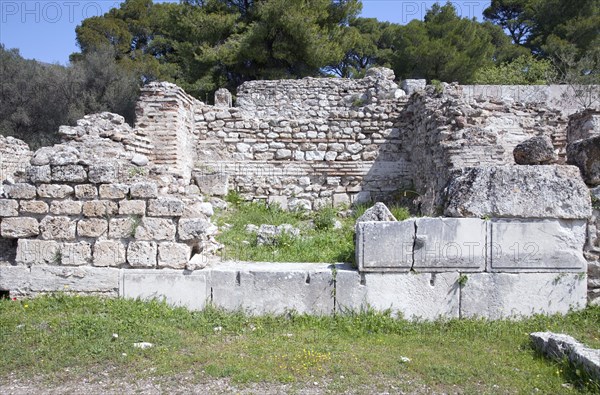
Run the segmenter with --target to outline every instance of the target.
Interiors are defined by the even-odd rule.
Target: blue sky
[[[118,7],[121,1],[115,0],[0,0],[0,42],[8,48],[18,48],[23,57],[51,63],[57,63],[66,64],[71,53],[78,51],[75,39],[75,28],[85,18],[103,14],[113,7]],[[363,0],[362,17],[373,17],[380,20],[404,24],[413,19],[422,19],[426,12],[436,1],[379,0]],[[481,21],[483,11],[489,4],[490,0],[478,1],[462,0],[452,2],[461,15],[470,18],[474,17]]]

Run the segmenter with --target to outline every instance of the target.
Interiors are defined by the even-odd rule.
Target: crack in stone
[[[411,256],[412,260],[411,265],[410,272],[412,272],[414,271],[415,261],[415,255],[417,240],[417,233],[418,229],[417,222],[415,219],[414,224],[414,229],[413,246]]]

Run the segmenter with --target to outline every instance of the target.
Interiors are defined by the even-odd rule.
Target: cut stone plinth
[[[541,272],[548,271],[554,272],[565,271],[571,271],[582,272],[586,271],[586,261],[583,255],[583,248],[586,238],[586,220],[509,220],[495,219],[490,222],[490,250],[489,258],[491,271],[516,271],[520,272],[529,271]]]
[[[336,310],[340,312],[349,311],[360,311],[361,309],[372,308],[378,311],[384,311],[390,309],[394,315],[410,319],[419,319],[433,320],[440,317],[451,318],[458,318],[460,305],[458,280],[459,276],[458,272],[436,273],[361,273],[344,267],[337,269],[336,276]]]
[[[242,310],[254,315],[269,314],[282,314],[288,311],[295,311],[301,314],[329,315],[333,313],[334,306],[333,291],[333,277],[330,265],[324,264],[278,263],[226,262],[212,268],[210,284],[212,291],[212,302],[215,307],[223,308],[229,310]]]
[[[529,218],[585,219],[591,215],[591,202],[588,189],[582,179],[578,168],[573,166],[539,165],[541,166],[495,166],[471,168],[457,174],[448,185],[446,193],[445,216],[452,217],[462,217]]]
[[[210,289],[207,285],[208,281],[208,274],[203,272],[185,273],[183,271],[166,269],[160,270],[123,270],[122,282],[120,295],[126,298],[155,299],[164,300],[169,304],[175,306],[181,306],[193,310],[202,310],[206,305],[207,301],[210,297]]]
[[[584,180],[588,185],[593,186],[600,185],[600,136],[597,136],[590,138],[567,145],[567,153],[568,163],[577,166],[581,171]]]
[[[589,348],[580,343],[572,337],[568,335],[549,332],[536,332],[529,335],[535,349],[546,356],[561,363],[565,358],[577,368],[583,367],[591,377],[596,380],[600,379],[600,350]]]
[[[356,230],[356,257],[359,269],[362,271],[409,271],[413,263],[413,249],[415,238],[415,220],[407,220],[400,222],[365,222],[357,223]]]
[[[587,281],[585,273],[478,273],[468,274],[467,280],[461,290],[461,317],[482,317],[490,319],[515,318],[529,316],[536,314],[565,314],[571,309],[582,309],[586,306]]]
[[[486,259],[486,222],[480,219],[472,218],[418,218],[416,222],[416,235],[413,267],[417,272],[424,271],[430,272],[435,271],[484,271]]]
[[[119,288],[119,270],[112,268],[76,267],[44,266],[32,266],[29,278],[29,283],[30,291],[34,293],[43,292],[53,292],[57,291],[76,292],[106,293],[117,296]]]

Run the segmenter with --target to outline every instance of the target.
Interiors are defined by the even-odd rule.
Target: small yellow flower
[[[24,308],[28,308],[29,307],[27,303],[26,305],[25,303]]]

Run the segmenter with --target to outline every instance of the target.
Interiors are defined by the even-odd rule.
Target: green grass
[[[600,307],[593,307],[563,316],[538,316],[522,321],[453,320],[415,323],[368,311],[330,317],[315,317],[300,315],[249,317],[241,313],[225,313],[209,308],[201,312],[191,312],[181,308],[171,308],[162,303],[59,295],[19,301],[1,300],[0,305],[0,381],[16,377],[42,379],[52,382],[78,378],[107,367],[139,377],[164,377],[190,371],[216,377],[230,377],[235,383],[270,382],[324,382],[331,391],[357,391],[365,384],[369,387],[365,392],[397,390],[409,391],[425,386],[440,392],[465,393],[598,393],[598,384],[579,378],[576,370],[565,364],[548,361],[533,352],[528,336],[529,332],[549,330],[569,334],[593,347],[600,347]],[[131,345],[139,341],[152,342],[154,347],[143,351]],[[403,362],[401,357],[408,357],[411,362]],[[571,389],[562,385],[571,382]]]
[[[231,204],[231,209],[217,213],[216,220],[222,231],[217,240],[226,246],[222,253],[223,259],[233,259],[245,261],[290,262],[342,262],[354,264],[354,228],[356,219],[362,215],[371,205],[361,205],[354,207],[352,216],[345,218],[339,217],[335,209],[328,207],[312,212],[296,212],[282,210],[278,205],[269,205],[259,202],[251,203],[242,201],[238,193],[229,193],[228,200]],[[246,231],[246,225],[251,224],[259,226],[263,224],[280,225],[285,223],[290,224],[301,230],[301,236],[297,238],[282,236],[275,245],[256,245],[256,234]],[[406,208],[399,206],[391,206],[390,210],[398,220],[403,220],[409,217],[410,213]],[[341,224],[341,228],[334,228],[334,223],[337,219]],[[230,229],[223,226],[229,223]]]
[[[346,262],[350,263],[354,261],[354,218],[337,218],[336,213],[331,209],[326,208],[313,213],[293,212],[285,211],[274,205],[268,206],[263,203],[241,203],[231,209],[217,214],[217,224],[223,229],[217,239],[226,246],[222,253],[224,259],[233,259],[249,261],[290,262]],[[301,233],[300,237],[293,238],[283,235],[275,245],[256,245],[256,234],[246,231],[246,224],[253,224],[259,226],[263,224],[280,225],[286,223],[300,229]],[[340,221],[343,226],[339,229],[334,229],[333,224],[336,219]],[[222,226],[226,223],[232,225],[228,230]]]

